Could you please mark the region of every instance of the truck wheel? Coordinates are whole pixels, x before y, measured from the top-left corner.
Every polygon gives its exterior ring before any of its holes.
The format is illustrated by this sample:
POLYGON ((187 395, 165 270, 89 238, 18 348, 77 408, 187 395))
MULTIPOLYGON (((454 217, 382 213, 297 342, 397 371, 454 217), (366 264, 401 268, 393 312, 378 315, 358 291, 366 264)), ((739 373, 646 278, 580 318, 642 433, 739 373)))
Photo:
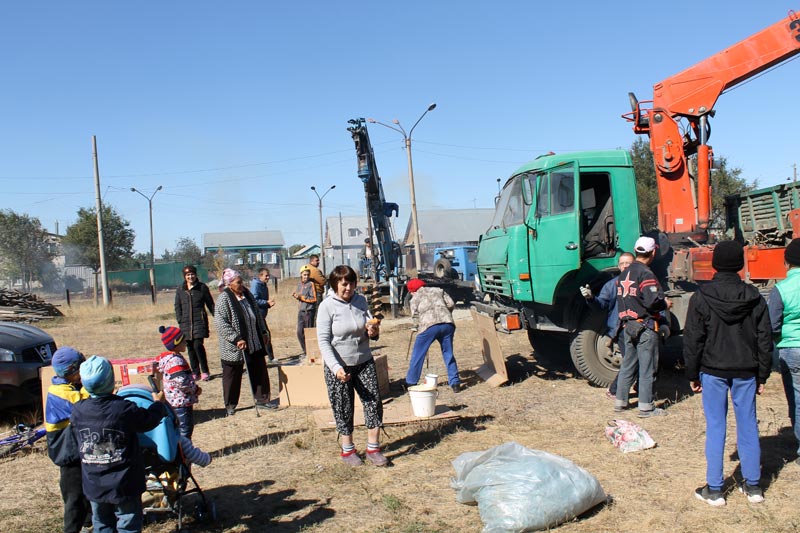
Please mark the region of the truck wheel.
POLYGON ((621 361, 609 345, 610 338, 602 332, 606 330, 605 322, 606 318, 605 314, 596 312, 585 316, 577 332, 570 343, 570 354, 577 371, 594 386, 603 387, 609 386, 619 370, 621 361))
POLYGON ((434 273, 436 277, 441 278, 457 279, 458 275, 454 269, 453 269, 449 260, 444 258, 440 258, 435 262, 434 267, 434 273))

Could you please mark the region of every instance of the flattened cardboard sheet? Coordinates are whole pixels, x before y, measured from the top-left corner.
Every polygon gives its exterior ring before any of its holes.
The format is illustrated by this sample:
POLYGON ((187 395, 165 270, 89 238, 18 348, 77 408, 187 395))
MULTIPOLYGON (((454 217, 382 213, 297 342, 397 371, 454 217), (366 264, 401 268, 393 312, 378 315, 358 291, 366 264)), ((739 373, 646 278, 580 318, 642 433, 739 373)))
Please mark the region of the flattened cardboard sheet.
MULTIPOLYGON (((436 405, 434 417, 422 418, 414 416, 409 396, 404 396, 385 403, 384 402, 383 422, 385 426, 410 424, 435 420, 443 420, 461 418, 458 414, 445 405, 436 405)), ((313 415, 317 426, 321 431, 335 430, 335 423, 332 412, 329 406, 327 409, 314 410, 313 415)), ((359 403, 354 407, 354 427, 364 427, 363 409, 359 403)))
MULTIPOLYGON (((298 406, 329 407, 327 388, 324 378, 324 364, 313 364, 311 365, 286 365, 278 367, 280 390, 279 398, 281 406, 298 406)), ((381 397, 389 397, 390 393, 388 369, 388 363, 385 355, 374 355, 381 397)), ((360 407, 360 402, 356 394, 356 404, 360 407)))
POLYGON ((473 309, 471 309, 471 314, 481 336, 481 348, 484 364, 474 370, 479 377, 494 387, 498 387, 508 382, 508 374, 505 362, 505 358, 502 352, 493 318, 478 313, 473 309))

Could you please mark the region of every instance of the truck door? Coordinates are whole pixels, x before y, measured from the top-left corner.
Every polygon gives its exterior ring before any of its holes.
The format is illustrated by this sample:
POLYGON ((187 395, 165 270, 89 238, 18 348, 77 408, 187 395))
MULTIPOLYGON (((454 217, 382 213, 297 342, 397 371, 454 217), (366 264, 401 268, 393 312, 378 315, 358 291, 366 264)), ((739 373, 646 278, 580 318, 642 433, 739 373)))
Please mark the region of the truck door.
POLYGON ((534 302, 552 304, 554 299, 554 292, 559 282, 567 272, 578 269, 580 265, 580 236, 579 213, 577 208, 576 165, 570 163, 538 175, 536 186, 536 204, 530 232, 530 268, 532 279, 534 302))

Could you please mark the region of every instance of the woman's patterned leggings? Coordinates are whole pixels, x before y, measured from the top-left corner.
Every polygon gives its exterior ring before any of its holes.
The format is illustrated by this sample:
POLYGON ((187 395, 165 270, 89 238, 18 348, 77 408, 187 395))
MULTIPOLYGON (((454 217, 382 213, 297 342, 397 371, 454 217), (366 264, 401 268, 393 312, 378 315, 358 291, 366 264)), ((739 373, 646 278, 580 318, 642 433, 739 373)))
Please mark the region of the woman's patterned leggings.
POLYGON ((337 379, 326 364, 323 371, 333 412, 337 431, 342 435, 348 436, 353 433, 354 391, 358 393, 364 409, 365 426, 369 429, 377 428, 382 426, 383 411, 374 359, 358 365, 344 368, 345 372, 350 373, 351 379, 344 383, 337 379))

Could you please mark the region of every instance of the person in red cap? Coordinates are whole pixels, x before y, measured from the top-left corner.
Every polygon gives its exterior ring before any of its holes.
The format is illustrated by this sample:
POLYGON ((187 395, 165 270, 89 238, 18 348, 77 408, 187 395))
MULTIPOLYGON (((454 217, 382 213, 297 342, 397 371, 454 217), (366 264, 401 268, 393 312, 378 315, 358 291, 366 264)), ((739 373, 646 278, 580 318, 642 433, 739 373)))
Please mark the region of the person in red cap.
POLYGON ((452 314, 455 304, 451 297, 440 288, 426 286, 423 280, 416 278, 408 281, 406 286, 412 297, 410 306, 412 315, 417 332, 410 363, 405 380, 407 386, 418 384, 422 369, 422 365, 429 349, 434 340, 438 341, 441 347, 445 365, 447 369, 449 386, 456 393, 460 392, 462 386, 455 357, 453 351, 453 337, 456 330, 452 314))
POLYGON ((187 345, 183 334, 179 328, 161 326, 159 330, 162 342, 168 350, 158 355, 158 370, 162 376, 162 386, 166 400, 173 408, 178 418, 180 434, 191 440, 194 426, 193 405, 197 402, 202 390, 196 383, 194 376, 189 365, 182 354, 187 345))

